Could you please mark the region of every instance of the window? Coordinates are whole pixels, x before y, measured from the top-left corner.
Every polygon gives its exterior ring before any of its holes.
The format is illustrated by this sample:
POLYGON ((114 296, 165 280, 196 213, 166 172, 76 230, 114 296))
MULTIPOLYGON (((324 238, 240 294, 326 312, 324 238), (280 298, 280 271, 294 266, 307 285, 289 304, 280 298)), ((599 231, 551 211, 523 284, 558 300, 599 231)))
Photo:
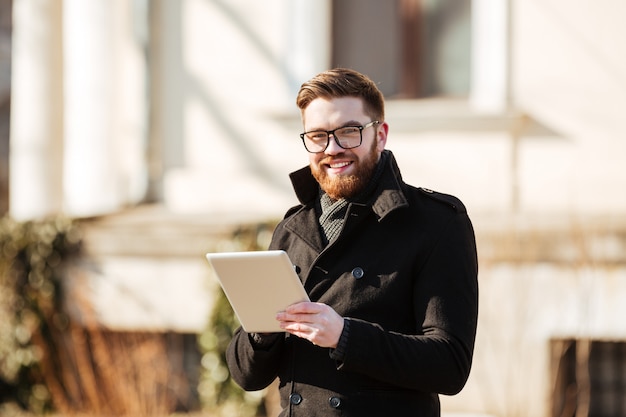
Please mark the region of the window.
POLYGON ((451 97, 467 97, 470 89, 471 45, 471 0, 392 0, 388 1, 370 0, 334 0, 332 7, 332 67, 349 67, 361 71, 380 83, 379 87, 386 97, 394 98, 451 97))
POLYGON ((583 340, 552 340, 554 391, 552 416, 557 417, 583 416, 596 417, 622 417, 626 415, 626 342, 583 340))

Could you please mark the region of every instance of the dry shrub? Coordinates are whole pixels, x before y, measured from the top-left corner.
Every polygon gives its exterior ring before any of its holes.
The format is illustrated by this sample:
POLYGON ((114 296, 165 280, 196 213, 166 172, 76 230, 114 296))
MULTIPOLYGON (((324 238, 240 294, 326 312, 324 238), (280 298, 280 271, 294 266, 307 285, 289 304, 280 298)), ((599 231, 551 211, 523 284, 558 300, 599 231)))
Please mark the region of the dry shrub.
POLYGON ((178 410, 187 410, 193 402, 193 395, 183 368, 184 335, 174 333, 134 332, 116 332, 107 330, 98 323, 81 289, 76 286, 71 295, 80 309, 80 322, 69 318, 63 331, 58 331, 58 326, 46 326, 54 330, 47 335, 37 334, 34 340, 44 353, 41 362, 42 374, 56 409, 65 414, 84 414, 109 416, 164 416, 178 410))
POLYGON ((4 322, 9 324, 0 334, 0 376, 15 392, 10 399, 20 406, 33 412, 40 413, 55 410, 65 415, 150 416, 166 415, 178 410, 184 411, 195 403, 183 366, 185 342, 188 335, 168 333, 132 332, 112 332, 98 324, 92 311, 78 289, 67 295, 62 281, 67 278, 67 261, 81 254, 80 234, 76 225, 69 219, 52 219, 40 222, 19 223, 3 217, 0 221, 0 286, 5 313, 4 322), (63 300, 70 296, 80 311, 70 316, 64 307, 63 300))
POLYGON ((52 401, 56 409, 65 414, 70 414, 154 416, 167 415, 176 409, 181 403, 185 403, 188 389, 184 375, 175 375, 167 353, 168 339, 177 335, 130 332, 121 333, 92 328, 85 328, 75 324, 70 324, 65 332, 54 335, 54 345, 37 340, 37 344, 41 343, 44 351, 41 363, 42 375, 49 390, 52 401))

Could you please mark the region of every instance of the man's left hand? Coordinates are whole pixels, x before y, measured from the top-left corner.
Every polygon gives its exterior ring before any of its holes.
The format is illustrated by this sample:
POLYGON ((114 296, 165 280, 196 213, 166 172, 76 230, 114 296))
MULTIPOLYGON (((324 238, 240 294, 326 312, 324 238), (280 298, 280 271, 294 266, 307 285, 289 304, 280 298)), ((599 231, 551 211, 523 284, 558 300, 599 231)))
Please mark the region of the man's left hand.
POLYGON ((301 302, 289 306, 283 311, 278 313, 276 318, 280 323, 280 327, 289 333, 299 337, 307 339, 317 346, 323 347, 336 348, 340 336, 343 330, 344 323, 344 319, 328 305, 322 303, 306 302, 301 302))

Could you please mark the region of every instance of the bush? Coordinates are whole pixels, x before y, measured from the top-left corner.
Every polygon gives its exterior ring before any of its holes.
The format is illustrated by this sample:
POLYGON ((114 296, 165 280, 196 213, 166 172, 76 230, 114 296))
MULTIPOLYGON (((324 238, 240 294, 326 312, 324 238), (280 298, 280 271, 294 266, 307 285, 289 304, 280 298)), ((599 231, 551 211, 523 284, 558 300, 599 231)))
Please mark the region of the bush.
POLYGON ((68 325, 68 319, 60 307, 61 297, 60 279, 66 261, 80 250, 80 234, 75 224, 69 219, 57 218, 34 222, 17 222, 8 217, 2 217, 0 221, 0 314, 3 318, 0 322, 0 379, 8 398, 0 398, 0 402, 9 399, 16 401, 20 406, 35 412, 44 412, 51 408, 51 397, 42 373, 41 360, 44 354, 42 346, 54 330, 62 330, 68 325))
MULTIPOLYGON (((4 216, 0 221, 0 337, 0 414, 3 401, 10 400, 25 410, 39 414, 51 411, 70 413, 101 412, 113 415, 129 413, 136 415, 155 415, 172 409, 168 385, 158 382, 163 379, 170 382, 176 375, 170 374, 162 359, 167 357, 168 335, 129 334, 119 335, 108 333, 90 321, 87 313, 85 323, 73 322, 63 308, 62 282, 69 261, 80 255, 81 235, 79 224, 67 218, 54 218, 36 222, 18 222, 4 216), (151 384, 143 384, 140 379, 151 378, 151 384), (150 369, 159 371, 159 375, 149 372, 145 372, 150 369), (138 404, 147 398, 147 402, 159 404, 138 404)), ((207 411, 214 411, 217 415, 242 417, 264 415, 268 409, 267 398, 268 390, 250 393, 244 391, 232 382, 225 362, 225 349, 239 324, 223 292, 219 291, 208 328, 197 338, 202 355, 199 393, 202 404, 207 411)), ((240 227, 228 240, 218 243, 217 251, 259 250, 268 248, 275 222, 240 227)))
POLYGON ((181 369, 173 369, 169 353, 184 343, 185 335, 165 333, 107 331, 96 320, 87 300, 81 303, 82 293, 62 294, 62 280, 67 277, 67 263, 80 253, 81 235, 78 224, 68 219, 59 218, 38 222, 19 223, 3 217, 0 222, 0 317, 0 403, 9 400, 16 406, 37 414, 53 411, 65 414, 154 416, 167 415, 190 404, 190 390, 181 369), (72 298, 77 304, 79 319, 68 316, 63 305, 64 296, 72 298))

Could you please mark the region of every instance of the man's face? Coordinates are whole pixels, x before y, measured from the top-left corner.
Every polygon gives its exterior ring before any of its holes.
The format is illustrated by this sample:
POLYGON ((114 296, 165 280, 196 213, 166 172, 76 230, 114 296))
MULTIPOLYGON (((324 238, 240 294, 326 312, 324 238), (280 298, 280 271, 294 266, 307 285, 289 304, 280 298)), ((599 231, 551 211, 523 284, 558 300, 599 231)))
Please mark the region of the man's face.
MULTIPOLYGON (((358 148, 346 149, 341 148, 331 135, 327 149, 320 153, 309 153, 310 164, 312 173, 324 191, 333 199, 348 198, 353 197, 363 190, 374 172, 376 165, 385 146, 388 128, 386 123, 369 127, 362 131, 362 143, 358 148)), ((365 114, 362 99, 354 97, 344 97, 331 99, 319 98, 312 101, 302 112, 305 132, 316 130, 333 130, 340 127, 357 125, 362 126, 372 121, 370 117, 365 114)))

